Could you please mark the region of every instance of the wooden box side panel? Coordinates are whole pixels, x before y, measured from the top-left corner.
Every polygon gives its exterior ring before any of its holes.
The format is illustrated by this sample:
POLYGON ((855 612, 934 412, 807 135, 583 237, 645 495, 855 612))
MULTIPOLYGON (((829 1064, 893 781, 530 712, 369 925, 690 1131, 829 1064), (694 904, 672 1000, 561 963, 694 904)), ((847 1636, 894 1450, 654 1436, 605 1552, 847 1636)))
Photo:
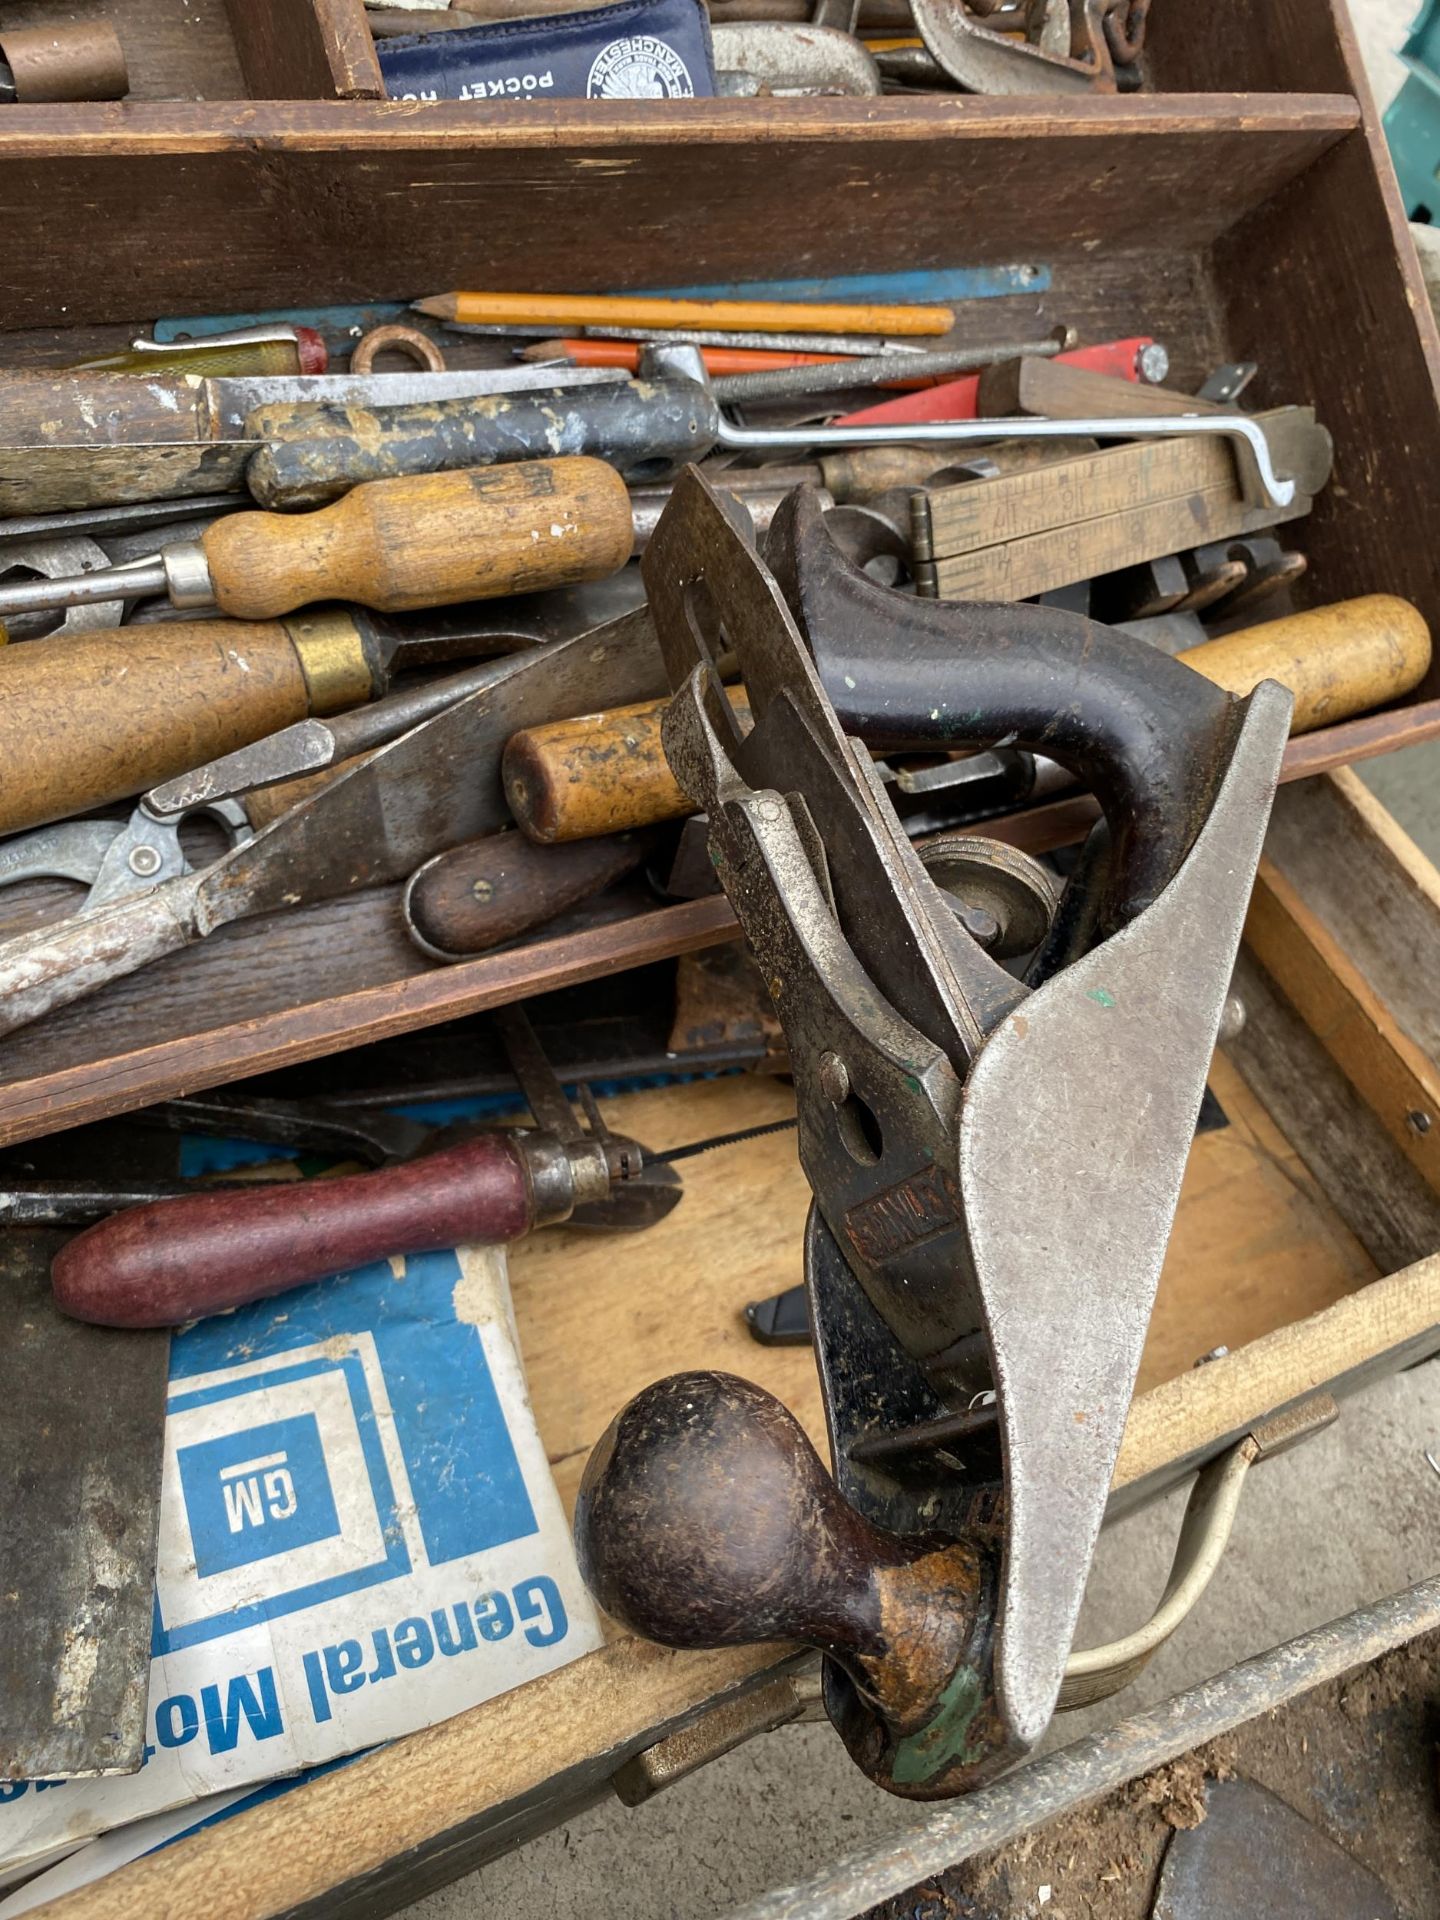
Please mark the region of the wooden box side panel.
POLYGON ((5 323, 15 328, 126 319, 145 312, 254 309, 295 303, 297 262, 313 299, 407 298, 460 285, 589 290, 615 285, 615 233, 626 233, 626 277, 638 286, 1081 256, 1146 250, 1159 230, 1175 253, 1202 248, 1312 165, 1357 121, 1353 101, 1259 98, 1247 102, 926 100, 642 103, 558 103, 487 121, 468 104, 404 105, 364 101, 257 104, 230 113, 179 107, 11 109, 0 132, 0 174, 6 185, 5 323), (134 207, 169 238, 164 250, 136 251, 132 241, 134 207))
POLYGON ((268 100, 384 98, 384 88, 361 0, 224 0, 230 25, 251 98, 268 100))
POLYGON ((1215 0, 1212 4, 1155 9, 1149 17, 1146 35, 1145 73, 1148 84, 1162 91, 1273 91, 1308 90, 1357 92, 1363 83, 1363 72, 1344 0, 1215 0))

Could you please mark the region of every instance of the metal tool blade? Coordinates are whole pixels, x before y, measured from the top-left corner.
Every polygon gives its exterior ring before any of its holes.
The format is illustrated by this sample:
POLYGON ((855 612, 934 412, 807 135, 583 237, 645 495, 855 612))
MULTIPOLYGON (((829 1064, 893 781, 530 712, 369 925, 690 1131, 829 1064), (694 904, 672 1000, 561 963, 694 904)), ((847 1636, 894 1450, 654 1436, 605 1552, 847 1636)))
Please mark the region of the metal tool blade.
POLYGON ((526 726, 660 693, 666 683, 648 612, 642 608, 603 628, 517 660, 491 684, 391 743, 209 868, 201 880, 198 903, 201 919, 213 925, 400 879, 433 854, 497 829, 510 818, 500 779, 500 757, 511 734, 526 726))
POLYGON ((1401 1920, 1401 1909, 1379 1878, 1306 1818, 1275 1795, 1243 1778, 1207 1780, 1204 1817, 1193 1830, 1176 1830, 1170 1841, 1151 1913, 1152 1920, 1288 1920, 1401 1920))
MULTIPOLYGON (((6 1461, 6 1494, 0 1501, 0 1780, 135 1772, 144 1752, 169 1334, 120 1332, 71 1321, 54 1307, 49 1284, 50 1261, 67 1236, 54 1230, 0 1233, 0 1445, 6 1461)), ((40 1158, 46 1172, 94 1161, 94 1129, 62 1137, 40 1158)), ((153 1172, 173 1165, 172 1143, 154 1139, 124 1150, 124 1173, 153 1172)))
POLYGON ((546 388, 610 385, 629 377, 620 369, 574 367, 543 369, 527 365, 515 367, 363 374, 271 376, 213 376, 207 383, 215 431, 221 435, 240 434, 249 412, 270 404, 319 404, 369 408, 421 404, 546 388))
POLYGON ((601 580, 451 607, 388 615, 362 614, 377 628, 394 671, 484 654, 500 654, 547 644, 593 630, 645 604, 644 586, 637 567, 625 567, 601 580))
MULTIPOLYGON (((389 742, 494 679, 505 667, 488 660, 468 672, 415 685, 330 720, 306 719, 157 786, 144 797, 146 810, 159 819, 325 768, 355 754, 389 742)), ((608 579, 572 588, 434 611, 412 617, 355 615, 375 626, 397 667, 462 656, 534 649, 596 629, 645 602, 638 570, 627 568, 608 579)))
POLYGON ((501 755, 509 736, 520 728, 662 693, 667 683, 647 609, 641 609, 597 631, 517 659, 487 686, 378 751, 200 873, 182 876, 133 897, 0 945, 0 1033, 13 1030, 247 916, 306 904, 402 878, 432 855, 496 829, 510 817, 500 778, 501 755))
POLYGON ((567 1229, 607 1233, 644 1231, 668 1217, 683 1197, 682 1177, 663 1161, 653 1162, 643 1148, 644 1164, 640 1172, 614 1185, 607 1198, 578 1205, 564 1225, 567 1229))
POLYGON ((1038 989, 990 1035, 964 1086, 959 1161, 963 1208, 994 1362, 1004 1431, 1009 1510, 996 1657, 997 1690, 1003 1714, 1026 1745, 1039 1738, 1053 1711, 1105 1506, 1288 732, 1291 695, 1265 681, 1250 698, 1231 761, 1209 816, 1177 876, 1143 914, 1038 989))

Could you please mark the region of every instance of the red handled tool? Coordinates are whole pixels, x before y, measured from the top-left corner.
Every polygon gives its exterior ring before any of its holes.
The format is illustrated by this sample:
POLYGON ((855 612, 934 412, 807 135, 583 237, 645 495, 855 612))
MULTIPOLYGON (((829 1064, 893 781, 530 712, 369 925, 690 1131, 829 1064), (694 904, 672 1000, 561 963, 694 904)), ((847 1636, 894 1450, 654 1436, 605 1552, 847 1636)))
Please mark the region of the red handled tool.
POLYGON ((216 1190, 141 1205, 114 1214, 68 1241, 52 1262, 52 1284, 57 1305, 72 1317, 104 1325, 135 1328, 179 1325, 391 1256, 465 1245, 504 1245, 541 1226, 557 1224, 647 1181, 646 1205, 620 1207, 608 1224, 623 1228, 648 1225, 668 1214, 680 1197, 680 1183, 667 1167, 650 1168, 636 1143, 609 1133, 585 1093, 591 1127, 584 1131, 519 1007, 496 1014, 515 1074, 538 1124, 534 1130, 485 1128, 450 1146, 377 1170, 329 1179, 216 1190))
MULTIPOLYGON (((844 425, 970 420, 978 417, 980 374, 969 374, 846 414, 835 424, 844 425)), ((1142 356, 1157 343, 1146 335, 1073 350, 1055 356, 1057 364, 1066 364, 1138 383, 1142 377, 1142 356)))

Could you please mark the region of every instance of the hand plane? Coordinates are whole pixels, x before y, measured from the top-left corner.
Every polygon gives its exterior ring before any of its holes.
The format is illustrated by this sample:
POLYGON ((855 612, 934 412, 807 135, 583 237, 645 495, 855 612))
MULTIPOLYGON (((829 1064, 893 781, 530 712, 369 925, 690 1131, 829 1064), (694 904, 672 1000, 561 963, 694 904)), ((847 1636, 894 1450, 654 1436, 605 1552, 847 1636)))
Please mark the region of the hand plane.
POLYGON ((833 1484, 790 1413, 758 1388, 724 1373, 679 1374, 646 1390, 624 1409, 591 1456, 576 1517, 581 1566, 600 1603, 635 1630, 676 1647, 798 1638, 824 1650, 826 1707, 857 1763, 882 1787, 919 1799, 964 1792, 1033 1746, 1053 1713, 1099 1529, 1287 734, 1291 695, 1270 681, 1238 700, 1130 636, 1046 607, 925 602, 876 584, 840 556, 805 489, 788 497, 759 557, 738 509, 690 470, 677 485, 642 566, 673 695, 664 747, 681 788, 709 812, 709 853, 771 991, 794 1065, 801 1159, 814 1196, 805 1237, 806 1286, 829 1429, 833 1484), (969 834, 917 850, 903 834, 865 747, 939 749, 1004 745, 1049 754, 1092 787, 1104 813, 1063 892, 1026 856, 969 834), (715 670, 727 650, 744 677, 753 725, 743 732, 715 670))

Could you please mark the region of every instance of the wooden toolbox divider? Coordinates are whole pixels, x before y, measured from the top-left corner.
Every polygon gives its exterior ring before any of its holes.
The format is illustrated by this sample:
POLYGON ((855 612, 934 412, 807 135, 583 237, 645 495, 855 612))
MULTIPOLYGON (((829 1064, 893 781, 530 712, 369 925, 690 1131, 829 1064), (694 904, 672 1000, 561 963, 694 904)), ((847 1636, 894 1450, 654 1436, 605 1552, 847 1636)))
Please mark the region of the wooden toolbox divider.
MULTIPOLYGON (((1440 1186, 1395 1143, 1392 1088, 1347 1080, 1330 1019, 1306 1023, 1316 978, 1362 994, 1393 1047, 1415 1050, 1432 1076, 1440 1066, 1440 1027, 1429 986, 1440 935, 1440 878, 1349 772, 1286 789, 1267 846, 1268 885, 1294 903, 1277 938, 1263 903, 1253 917, 1240 977, 1248 1021, 1210 1076, 1228 1124, 1196 1137, 1116 1480, 1112 1513, 1147 1500, 1235 1444, 1253 1424, 1325 1390, 1342 1399, 1363 1383, 1440 1350, 1440 1186), (1230 1352, 1198 1368, 1194 1362, 1223 1345, 1230 1352)), ((794 1655, 784 1646, 676 1654, 613 1631, 607 1646, 573 1665, 171 1847, 51 1906, 58 1920, 138 1920, 223 1896, 226 1919, 387 1912, 601 1798, 626 1760, 717 1706, 777 1678, 794 1655)), ((533 1402, 561 1493, 571 1506, 590 1447, 628 1396, 670 1370, 717 1365, 779 1392, 824 1449, 818 1386, 808 1349, 758 1347, 745 1333, 743 1305, 796 1282, 808 1194, 791 1146, 770 1137, 686 1162, 686 1198, 668 1221, 630 1243, 622 1263, 609 1244, 555 1230, 511 1250, 511 1283, 533 1402)), ((780 1117, 794 1106, 783 1082, 739 1077, 630 1095, 606 1105, 611 1123, 665 1145, 780 1117)))

